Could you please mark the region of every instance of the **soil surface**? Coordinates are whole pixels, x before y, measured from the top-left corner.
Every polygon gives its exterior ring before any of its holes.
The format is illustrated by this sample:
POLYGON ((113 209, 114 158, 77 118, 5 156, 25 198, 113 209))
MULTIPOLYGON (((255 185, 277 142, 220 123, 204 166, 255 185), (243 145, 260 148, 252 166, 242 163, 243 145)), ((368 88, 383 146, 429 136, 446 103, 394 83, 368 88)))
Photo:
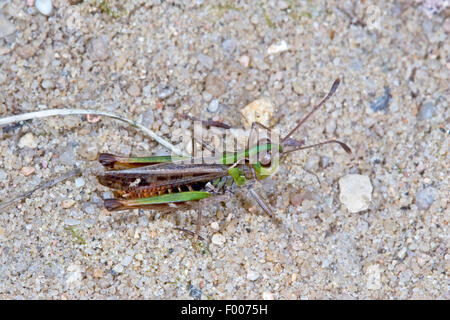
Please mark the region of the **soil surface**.
MULTIPOLYGON (((449 149, 450 17, 444 1, 188 1, 53 1, 51 14, 45 15, 37 10, 32 1, 0 1, 0 117, 53 108, 93 109, 110 112, 138 121, 181 149, 189 151, 182 138, 191 135, 192 123, 181 116, 185 115, 225 122, 239 129, 246 125, 245 106, 258 99, 269 105, 266 124, 286 134, 326 95, 336 78, 341 80, 337 93, 292 136, 311 144, 334 138, 347 143, 353 151, 350 155, 334 144, 290 153, 274 175, 253 187, 272 208, 279 223, 264 213, 249 196, 247 187, 235 188, 226 200, 208 203, 203 209, 201 234, 206 240, 197 242, 176 227, 195 230, 197 212, 192 210, 163 214, 145 210, 107 212, 101 199, 113 196, 111 190, 100 185, 94 175, 99 151, 135 157, 169 152, 141 131, 114 119, 79 116, 51 117, 10 124, 0 129, 0 199, 5 202, 79 167, 82 174, 41 190, 0 210, 0 299, 445 299, 449 299, 449 149)), ((222 133, 221 127, 207 132, 222 133)))

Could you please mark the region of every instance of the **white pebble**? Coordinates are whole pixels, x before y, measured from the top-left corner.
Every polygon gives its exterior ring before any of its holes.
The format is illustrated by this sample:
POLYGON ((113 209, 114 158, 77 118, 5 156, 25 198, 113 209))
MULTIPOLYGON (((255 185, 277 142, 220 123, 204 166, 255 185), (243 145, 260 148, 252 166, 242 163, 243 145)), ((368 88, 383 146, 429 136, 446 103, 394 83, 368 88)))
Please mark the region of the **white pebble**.
POLYGON ((84 186, 85 184, 85 183, 84 179, 80 177, 80 178, 75 179, 75 187, 79 188, 80 187, 84 186))
POLYGON ((2 181, 6 179, 7 175, 7 173, 5 171, 0 169, 0 181, 2 181))
POLYGON ((268 48, 267 52, 270 56, 270 54, 275 54, 283 52, 288 50, 289 48, 287 43, 283 40, 281 41, 273 44, 268 48))
POLYGON ((246 55, 244 55, 239 58, 239 62, 242 66, 247 68, 249 66, 250 58, 246 55))
POLYGON ((28 133, 26 134, 20 138, 18 145, 20 149, 27 147, 31 148, 33 149, 37 147, 37 144, 35 136, 31 133, 28 133))
POLYGON ((116 273, 118 274, 123 272, 124 268, 121 264, 117 264, 112 270, 116 273))
POLYGON ((43 80, 41 84, 42 88, 46 89, 50 89, 54 88, 54 84, 51 80, 45 79, 47 80, 43 80))
POLYGON ((209 113, 214 113, 218 110, 219 104, 219 103, 217 99, 213 99, 210 103, 207 109, 209 113))
POLYGON ((366 273, 366 281, 367 289, 372 290, 377 290, 381 289, 382 284, 381 283, 381 275, 383 270, 381 269, 380 265, 376 264, 368 266, 366 273))
POLYGON ((367 210, 371 201, 373 188, 370 181, 369 177, 364 175, 354 174, 349 174, 339 179, 339 184, 340 192, 339 199, 344 206, 352 213, 356 213, 362 211, 367 210))
POLYGON ((263 300, 274 300, 273 294, 270 292, 263 292, 262 295, 263 300))
POLYGON ((219 226, 218 222, 212 222, 211 225, 210 225, 213 230, 218 231, 220 226, 219 226))
POLYGON ((76 219, 71 218, 67 218, 66 220, 65 218, 64 224, 68 226, 73 226, 78 225, 82 222, 76 219))
POLYGON ((14 24, 12 24, 0 11, 0 39, 5 37, 15 32, 16 30, 16 28, 14 24))
POLYGON ((126 257, 122 259, 121 264, 122 265, 126 267, 127 266, 131 263, 132 259, 132 257, 130 256, 126 256, 126 257))
POLYGON ((434 102, 429 101, 425 103, 424 103, 419 110, 418 114, 417 115, 417 119, 421 121, 430 119, 431 118, 432 118, 435 112, 435 108, 436 109, 433 103, 434 102))
POLYGON ((252 122, 259 122, 266 126, 270 126, 270 122, 276 107, 274 105, 269 98, 261 98, 252 102, 246 106, 241 110, 242 115, 244 116, 246 128, 251 128, 252 122))
POLYGON ((52 10, 52 1, 50 0, 36 0, 35 2, 35 6, 38 11, 43 14, 49 16, 52 10))
POLYGON ((135 255, 136 260, 141 261, 143 261, 143 255, 139 253, 135 255))
POLYGON ((419 190, 416 194, 415 197, 415 203, 419 210, 428 210, 434 201, 437 194, 437 190, 435 188, 431 187, 427 187, 427 188, 419 190))
POLYGON ((261 275, 257 272, 252 270, 250 270, 247 275, 247 279, 251 281, 256 281, 260 276, 261 275))
POLYGON ((70 264, 67 270, 67 272, 66 285, 71 286, 78 285, 80 282, 82 278, 82 273, 81 275, 82 270, 80 266, 75 264, 70 264))
POLYGON ((397 257, 402 260, 405 258, 407 252, 407 248, 405 247, 404 247, 398 252, 397 257))
POLYGON ((213 244, 220 246, 222 246, 225 242, 226 240, 224 236, 220 234, 217 233, 213 235, 211 240, 213 244))
POLYGON ((213 58, 212 58, 208 56, 203 54, 199 54, 197 57, 197 59, 201 65, 205 67, 206 69, 211 70, 213 67, 214 66, 214 62, 213 58))

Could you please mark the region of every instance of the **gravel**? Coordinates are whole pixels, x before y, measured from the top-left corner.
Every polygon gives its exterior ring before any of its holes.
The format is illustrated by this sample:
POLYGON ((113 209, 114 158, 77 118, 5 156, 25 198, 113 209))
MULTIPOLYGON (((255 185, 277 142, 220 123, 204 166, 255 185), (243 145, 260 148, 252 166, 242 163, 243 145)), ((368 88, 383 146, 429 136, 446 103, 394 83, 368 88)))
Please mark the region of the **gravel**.
POLYGON ((0 39, 3 38, 4 38, 12 34, 16 31, 16 29, 15 25, 8 20, 3 14, 0 14, 0 39))
POLYGON ((433 203, 434 202, 437 191, 435 188, 431 187, 427 187, 427 188, 419 190, 416 194, 415 199, 415 203, 419 210, 426 210, 430 208, 430 207, 433 203))
POLYGON ((253 271, 252 270, 247 273, 247 279, 251 281, 256 281, 260 276, 259 272, 253 271))
POLYGON ((37 147, 37 143, 36 138, 32 133, 28 133, 23 136, 20 139, 18 143, 18 147, 22 149, 26 147, 31 148, 33 149, 37 147))
POLYGON ((51 14, 52 10, 52 1, 50 0, 35 0, 35 5, 37 10, 44 15, 48 16, 51 14))
POLYGON ((204 54, 199 54, 197 57, 198 61, 200 64, 201 65, 207 69, 210 70, 212 69, 214 64, 214 60, 210 57, 204 54))
POLYGON ((213 99, 209 104, 207 109, 209 113, 214 113, 218 110, 219 106, 219 103, 217 99, 213 99))
POLYGON ((434 104, 431 102, 426 102, 421 106, 417 115, 417 119, 421 121, 427 120, 431 118, 434 114, 436 109, 434 104))
POLYGON ((220 234, 214 234, 212 237, 211 242, 216 245, 219 246, 223 246, 226 240, 224 236, 220 234))
MULTIPOLYGON (((448 299, 448 221, 449 169, 448 152, 450 108, 448 103, 449 63, 449 21, 445 11, 434 4, 440 1, 419 1, 413 7, 402 1, 368 2, 332 1, 249 1, 227 5, 204 1, 110 1, 100 7, 100 1, 54 1, 49 17, 22 1, 5 1, 0 6, 0 116, 54 108, 100 109, 139 121, 174 144, 183 143, 173 136, 191 137, 192 124, 180 116, 184 114, 226 123, 238 129, 247 126, 245 114, 266 121, 285 136, 326 94, 337 77, 342 81, 335 94, 292 136, 308 145, 331 139, 340 139, 353 149, 350 156, 334 143, 286 155, 274 175, 252 187, 272 207, 279 224, 259 209, 243 186, 225 200, 204 205, 200 235, 206 240, 197 243, 175 227, 195 230, 197 215, 194 209, 156 215, 147 209, 108 213, 99 197, 113 197, 112 191, 100 185, 95 177, 97 152, 107 152, 130 156, 168 154, 165 149, 133 127, 104 117, 98 122, 89 117, 55 117, 22 122, 0 129, 0 198, 3 203, 79 166, 83 174, 37 192, 2 209, 0 216, 0 299, 167 299, 448 299), (274 110, 244 109, 255 100, 269 99, 274 110), (354 183, 341 187, 341 178, 351 176, 354 183), (28 177, 20 173, 23 167, 36 168, 28 177), (340 202, 341 191, 347 200, 340 202)), ((225 130, 210 127, 203 139, 209 143, 225 130)), ((245 137, 242 130, 233 133, 245 137)))
POLYGON ((368 176, 356 174, 349 174, 339 179, 339 187, 340 191, 339 198, 342 204, 352 213, 356 213, 362 211, 367 210, 371 204, 373 187, 368 176))
POLYGON ((374 112, 381 111, 385 111, 387 110, 391 95, 390 92, 390 88, 386 86, 384 89, 384 95, 369 103, 371 108, 374 112))

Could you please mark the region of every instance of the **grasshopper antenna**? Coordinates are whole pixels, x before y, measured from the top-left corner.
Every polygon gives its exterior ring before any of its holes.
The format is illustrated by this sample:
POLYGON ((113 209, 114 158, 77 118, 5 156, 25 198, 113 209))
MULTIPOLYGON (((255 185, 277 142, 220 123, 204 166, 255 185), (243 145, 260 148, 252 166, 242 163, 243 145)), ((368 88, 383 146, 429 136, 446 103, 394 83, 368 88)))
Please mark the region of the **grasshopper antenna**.
POLYGON ((325 98, 317 105, 313 108, 313 110, 308 113, 297 125, 294 129, 293 129, 282 139, 281 144, 283 145, 296 130, 301 127, 302 124, 305 123, 308 118, 317 110, 324 104, 325 104, 330 97, 334 94, 338 87, 340 82, 339 78, 334 81, 334 82, 329 92, 325 98))
POLYGON ((319 143, 311 145, 305 146, 301 146, 294 149, 283 152, 285 154, 300 150, 305 149, 312 148, 327 144, 332 143, 336 143, 340 145, 348 154, 350 154, 352 153, 350 148, 344 143, 340 141, 336 140, 332 139, 334 140, 329 140, 319 143))

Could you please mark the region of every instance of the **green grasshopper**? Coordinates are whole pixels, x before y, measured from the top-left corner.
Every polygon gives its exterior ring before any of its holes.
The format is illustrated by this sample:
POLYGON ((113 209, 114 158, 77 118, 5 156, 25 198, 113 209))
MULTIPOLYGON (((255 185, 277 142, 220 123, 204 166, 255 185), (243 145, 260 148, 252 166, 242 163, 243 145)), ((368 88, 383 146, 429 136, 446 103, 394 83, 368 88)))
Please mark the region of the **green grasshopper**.
MULTIPOLYGON (((280 141, 274 141, 269 138, 260 139, 254 146, 247 143, 247 147, 243 150, 232 152, 226 152, 213 156, 211 161, 199 163, 194 163, 193 158, 180 156, 121 157, 107 153, 99 153, 99 161, 108 171, 98 176, 99 183, 115 190, 115 198, 104 199, 105 208, 110 211, 143 208, 161 211, 170 211, 192 207, 193 203, 198 203, 198 214, 196 236, 199 232, 201 216, 201 202, 210 197, 224 194, 225 190, 234 184, 239 186, 250 185, 249 193, 266 213, 273 217, 271 209, 254 190, 252 183, 267 178, 275 172, 282 157, 292 152, 331 143, 338 143, 347 153, 351 153, 350 148, 343 142, 336 140, 329 140, 311 145, 304 145, 304 140, 296 140, 291 137, 305 121, 331 97, 337 89, 340 82, 337 78, 326 97, 317 105, 280 141)), ((257 127, 265 129, 270 135, 272 130, 255 121, 250 132, 250 137, 257 127)))

